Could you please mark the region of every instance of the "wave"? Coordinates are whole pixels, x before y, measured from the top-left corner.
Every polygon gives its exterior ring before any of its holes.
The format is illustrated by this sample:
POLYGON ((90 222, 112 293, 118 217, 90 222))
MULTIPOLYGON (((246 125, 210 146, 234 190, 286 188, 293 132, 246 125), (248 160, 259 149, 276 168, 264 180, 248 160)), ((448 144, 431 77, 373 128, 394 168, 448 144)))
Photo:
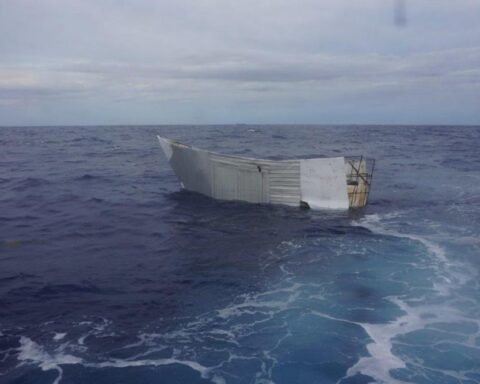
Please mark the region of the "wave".
POLYGON ((51 181, 44 178, 26 177, 28 178, 18 179, 10 179, 13 183, 12 187, 10 187, 11 190, 17 192, 22 192, 31 189, 47 186, 51 184, 51 181))
POLYGON ((20 346, 18 349, 17 359, 22 362, 38 365, 43 371, 56 370, 59 374, 52 384, 59 384, 64 372, 60 365, 75 364, 80 364, 83 360, 77 357, 63 353, 59 353, 52 355, 48 353, 39 345, 27 337, 21 335, 20 340, 20 346))
MULTIPOLYGON (((366 346, 370 355, 361 358, 352 366, 348 370, 346 374, 338 383, 360 374, 369 376, 380 383, 401 383, 406 382, 392 376, 393 371, 406 368, 408 361, 393 352, 395 341, 401 336, 425 329, 441 321, 456 323, 464 321, 473 321, 470 317, 466 316, 460 309, 448 304, 448 300, 438 304, 428 304, 425 298, 413 300, 398 295, 385 298, 400 308, 403 314, 391 322, 380 324, 353 322, 366 332, 372 341, 366 346)), ((450 261, 444 248, 423 236, 398 231, 387 226, 386 222, 392 222, 401 217, 400 211, 384 215, 372 214, 352 224, 367 228, 374 234, 408 239, 420 243, 433 258, 431 264, 438 280, 434 284, 435 290, 439 297, 452 298, 452 282, 451 273, 458 274, 448 269, 455 264, 450 261)), ((470 278, 465 273, 459 283, 465 284, 470 278)), ((467 381, 468 377, 460 375, 461 378, 467 381)), ((480 321, 476 322, 480 325, 480 321)))
POLYGON ((38 279, 39 277, 40 276, 36 275, 25 273, 20 273, 16 274, 0 278, 0 283, 7 283, 15 281, 22 281, 22 282, 29 279, 38 279))
MULTIPOLYGON (((319 341, 302 339, 305 335, 296 333, 303 324, 301 319, 308 316, 327 319, 338 323, 332 329, 341 329, 338 324, 350 324, 355 330, 352 340, 339 334, 334 337, 351 344, 360 351, 349 357, 338 383, 348 382, 357 375, 367 375, 377 382, 390 383, 402 382, 398 375, 399 371, 409 369, 410 360, 396 350, 400 337, 433 327, 440 322, 449 323, 471 321, 462 311, 443 301, 431 302, 422 298, 405 297, 400 295, 383 297, 399 309, 400 314, 388 322, 359 321, 335 312, 332 306, 338 305, 333 297, 323 294, 324 287, 321 281, 305 279, 296 269, 309 263, 313 266, 328 260, 319 250, 327 247, 330 238, 335 249, 340 241, 343 248, 372 237, 404 238, 415 243, 429 255, 433 271, 440 284, 450 285, 439 277, 449 277, 449 267, 452 263, 446 250, 428 237, 405 233, 397 229, 402 213, 385 215, 370 215, 355 222, 353 230, 343 227, 317 232, 312 230, 312 236, 293 237, 276 245, 261 263, 267 269, 273 267, 280 276, 278 283, 265 286, 263 290, 238 294, 227 305, 214 308, 196 316, 178 320, 169 328, 157 324, 159 330, 137 330, 135 339, 121 342, 104 354, 98 354, 96 349, 109 344, 105 338, 116 337, 110 326, 112 322, 106 319, 78 324, 79 329, 56 329, 50 333, 49 342, 55 342, 54 348, 47 344, 43 346, 24 333, 18 351, 18 360, 22 363, 35 364, 43 370, 54 370, 58 373, 54 383, 59 384, 64 376, 63 366, 78 365, 94 369, 137 367, 155 367, 176 365, 188 368, 204 379, 220 384, 227 382, 230 374, 229 367, 236 361, 255 363, 256 371, 251 381, 258 384, 276 382, 276 369, 283 365, 285 356, 290 357, 292 341, 298 334, 305 344, 319 341), (328 305, 317 305, 332 300, 328 305), (349 234, 353 243, 347 243, 349 234), (94 347, 96 357, 92 358, 94 347), (367 230, 358 230, 359 226, 367 230)), ((48 294, 61 293, 73 287, 56 285, 48 294)), ((433 294, 440 296, 452 293, 452 287, 443 291, 436 287, 433 294)), ((342 251, 331 258, 339 260, 347 253, 342 251)), ((79 289, 93 288, 87 283, 79 289)), ((418 362, 419 369, 428 369, 418 362)), ((322 326, 312 321, 311 326, 322 326)), ((298 359, 306 357, 299 352, 298 359)))
POLYGON ((88 181, 101 180, 110 181, 111 179, 104 176, 96 175, 87 173, 85 174, 84 174, 73 179, 76 181, 83 181, 87 182, 88 181))
MULTIPOLYGON (((141 359, 132 360, 122 359, 113 359, 97 363, 87 362, 82 358, 65 352, 59 347, 55 353, 49 353, 40 345, 26 336, 21 336, 19 341, 20 345, 17 350, 18 352, 17 359, 23 364, 27 363, 36 365, 44 371, 54 370, 59 373, 52 384, 59 384, 63 376, 63 370, 62 366, 69 365, 81 365, 88 368, 95 368, 99 369, 106 368, 115 368, 138 367, 148 366, 152 367, 177 364, 186 366, 199 373, 200 377, 205 379, 210 378, 213 383, 220 384, 225 383, 224 379, 217 375, 211 375, 211 369, 192 360, 185 360, 177 358, 141 359)), ((54 340, 58 341, 63 339, 65 335, 57 333, 54 337, 54 340)))

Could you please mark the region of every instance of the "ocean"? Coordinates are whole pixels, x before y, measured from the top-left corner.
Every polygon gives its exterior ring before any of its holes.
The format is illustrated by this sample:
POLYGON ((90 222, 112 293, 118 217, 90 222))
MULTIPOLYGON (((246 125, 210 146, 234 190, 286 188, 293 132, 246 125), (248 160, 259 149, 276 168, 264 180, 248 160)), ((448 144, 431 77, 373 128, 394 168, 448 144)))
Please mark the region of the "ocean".
POLYGON ((480 127, 350 126, 234 126, 2 127, 0 131, 0 382, 45 384, 96 383, 232 384, 415 383, 480 383, 480 127), (364 209, 345 212, 313 211, 288 207, 217 201, 181 189, 156 140, 157 134, 205 149, 230 154, 273 159, 312 156, 364 155, 377 159, 369 205, 364 209))

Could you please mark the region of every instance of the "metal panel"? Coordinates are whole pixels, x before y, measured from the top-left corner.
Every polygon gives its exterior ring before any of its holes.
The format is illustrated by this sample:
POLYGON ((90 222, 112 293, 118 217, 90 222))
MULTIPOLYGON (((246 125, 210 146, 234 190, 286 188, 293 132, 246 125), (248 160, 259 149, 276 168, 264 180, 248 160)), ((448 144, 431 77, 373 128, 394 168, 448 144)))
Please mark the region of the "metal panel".
POLYGON ((224 200, 233 200, 237 199, 237 178, 236 173, 234 167, 226 165, 215 164, 213 167, 213 197, 224 200))
POLYGON ((261 166, 255 162, 250 161, 246 159, 239 159, 210 154, 211 158, 214 180, 213 197, 226 200, 238 200, 256 203, 268 202, 268 199, 265 195, 265 188, 264 184, 265 180, 261 166))
POLYGON ((239 200, 256 203, 267 203, 299 206, 301 201, 307 202, 312 209, 348 209, 349 205, 347 193, 346 174, 350 171, 343 157, 324 159, 291 160, 275 161, 223 155, 197 149, 159 137, 160 143, 175 173, 186 189, 199 192, 218 199, 231 200, 239 200))
POLYGON ((251 170, 239 169, 237 172, 237 199, 240 200, 255 203, 260 203, 264 202, 263 185, 263 179, 261 171, 256 170, 251 170))
POLYGON ((269 194, 270 202, 274 204, 280 204, 294 206, 299 206, 301 197, 300 190, 300 164, 298 160, 292 160, 290 161, 285 161, 273 162, 268 166, 269 176, 269 194))
POLYGON ((302 201, 306 202, 313 209, 349 209, 349 204, 345 172, 345 160, 342 156, 338 158, 305 159, 300 161, 301 187, 301 191, 302 201))
POLYGON ((211 196, 212 192, 211 171, 209 153, 184 146, 172 145, 172 155, 170 161, 170 163, 175 173, 186 189, 193 191, 199 192, 206 195, 211 196))

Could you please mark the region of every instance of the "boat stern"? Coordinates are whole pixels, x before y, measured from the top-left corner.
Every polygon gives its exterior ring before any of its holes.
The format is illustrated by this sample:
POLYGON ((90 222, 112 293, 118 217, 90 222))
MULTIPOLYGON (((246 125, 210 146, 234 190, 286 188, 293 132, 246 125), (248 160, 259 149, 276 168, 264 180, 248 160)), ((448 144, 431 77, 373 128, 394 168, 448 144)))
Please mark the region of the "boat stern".
POLYGON ((349 204, 349 208, 361 208, 367 205, 369 196, 375 163, 375 159, 368 159, 362 156, 358 157, 351 157, 346 159, 345 164, 345 169, 347 181, 347 189, 349 204))

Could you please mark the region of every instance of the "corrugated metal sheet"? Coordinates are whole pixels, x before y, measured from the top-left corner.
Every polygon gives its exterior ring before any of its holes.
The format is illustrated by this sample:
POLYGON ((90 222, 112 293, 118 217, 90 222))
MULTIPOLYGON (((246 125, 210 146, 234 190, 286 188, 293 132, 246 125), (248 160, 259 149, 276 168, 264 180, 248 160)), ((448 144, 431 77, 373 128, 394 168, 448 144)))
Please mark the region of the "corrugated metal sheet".
MULTIPOLYGON (((230 200, 234 199, 262 203, 285 204, 287 205, 298 206, 300 202, 300 166, 298 160, 282 161, 276 161, 227 156, 211 153, 210 156, 215 176, 220 168, 223 177, 227 177, 229 183, 236 182, 236 194, 230 193, 225 196, 215 192, 213 197, 230 200), (225 169, 228 169, 230 174, 226 176, 225 169)), ((216 180, 220 177, 216 176, 216 180)))
POLYGON ((287 161, 271 162, 269 173, 270 199, 270 203, 277 204, 282 204, 292 206, 299 206, 301 198, 300 185, 300 162, 297 160, 289 160, 287 161))

